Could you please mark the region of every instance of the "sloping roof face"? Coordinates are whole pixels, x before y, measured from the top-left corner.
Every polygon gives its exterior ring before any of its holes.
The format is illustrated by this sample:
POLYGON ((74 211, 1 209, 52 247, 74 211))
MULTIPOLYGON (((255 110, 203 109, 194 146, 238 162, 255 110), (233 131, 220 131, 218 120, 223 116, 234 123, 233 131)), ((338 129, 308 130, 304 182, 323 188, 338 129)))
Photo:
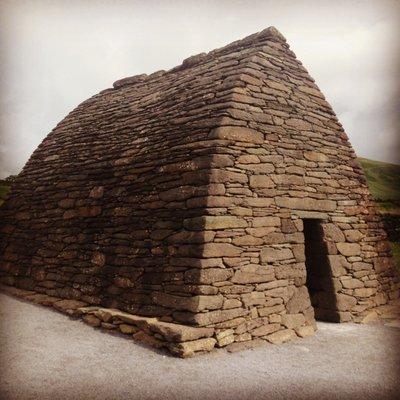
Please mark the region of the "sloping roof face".
POLYGON ((374 249, 375 243, 384 234, 370 206, 368 190, 347 137, 328 103, 279 33, 272 27, 264 31, 210 53, 191 57, 170 71, 123 79, 80 105, 55 128, 37 149, 18 178, 10 199, 1 210, 3 281, 55 295, 119 308, 133 313, 164 316, 185 323, 225 328, 253 321, 237 332, 248 339, 260 334, 248 332, 262 325, 271 325, 263 334, 288 327, 279 319, 287 312, 301 315, 292 329, 313 324, 313 310, 305 287, 304 240, 301 218, 318 218, 324 220, 331 267, 337 274, 336 290, 341 290, 340 275, 357 279, 350 271, 361 271, 372 278, 373 291, 356 293, 344 286, 339 309, 331 310, 339 320, 347 320, 358 313, 366 297, 377 296, 382 303, 396 289, 387 248, 374 249), (378 259, 382 276, 379 280, 372 277, 378 259), (347 239, 344 230, 352 231, 347 239))

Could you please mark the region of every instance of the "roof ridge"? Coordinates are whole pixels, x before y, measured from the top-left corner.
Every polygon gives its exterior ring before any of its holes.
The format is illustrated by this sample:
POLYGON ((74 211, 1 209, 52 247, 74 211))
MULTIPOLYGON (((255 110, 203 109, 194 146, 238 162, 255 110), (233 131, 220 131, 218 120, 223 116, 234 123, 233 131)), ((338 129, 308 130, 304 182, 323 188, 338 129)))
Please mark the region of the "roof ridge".
POLYGON ((213 50, 207 53, 200 53, 196 55, 193 55, 183 60, 181 64, 167 71, 163 70, 157 71, 149 75, 145 74, 140 74, 120 79, 114 82, 113 85, 114 89, 118 89, 122 87, 128 86, 144 82, 150 79, 159 77, 169 73, 181 71, 185 69, 190 68, 214 57, 225 53, 234 49, 253 45, 268 40, 278 41, 286 44, 286 39, 278 29, 273 26, 271 26, 259 32, 233 42, 220 48, 213 50))

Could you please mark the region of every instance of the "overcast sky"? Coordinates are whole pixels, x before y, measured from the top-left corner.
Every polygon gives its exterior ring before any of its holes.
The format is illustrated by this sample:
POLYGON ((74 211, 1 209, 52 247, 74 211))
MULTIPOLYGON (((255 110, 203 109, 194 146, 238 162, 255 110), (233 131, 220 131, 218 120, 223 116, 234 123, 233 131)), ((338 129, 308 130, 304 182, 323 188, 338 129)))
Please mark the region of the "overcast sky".
POLYGON ((181 63, 188 56, 219 47, 273 25, 284 34, 293 50, 319 85, 341 120, 358 155, 382 161, 400 162, 400 85, 400 28, 400 2, 391 0, 359 1, 311 1, 280 0, 248 1, 229 0, 201 1, 158 1, 42 0, 18 1, 2 0, 0 4, 0 85, 0 178, 19 172, 35 148, 58 122, 83 100, 112 85, 115 80, 128 76, 170 68, 181 63))

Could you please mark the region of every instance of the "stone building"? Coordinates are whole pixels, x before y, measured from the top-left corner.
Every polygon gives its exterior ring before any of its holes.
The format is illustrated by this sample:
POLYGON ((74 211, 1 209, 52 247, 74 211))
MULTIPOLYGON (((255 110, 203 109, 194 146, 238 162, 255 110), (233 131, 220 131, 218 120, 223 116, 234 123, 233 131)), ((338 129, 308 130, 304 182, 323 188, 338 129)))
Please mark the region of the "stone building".
MULTIPOLYGON (((54 128, 33 154, 16 180, 10 197, 1 210, 1 283, 53 298, 77 300, 77 304, 94 305, 81 312, 115 309, 131 314, 148 323, 143 331, 147 338, 158 332, 153 339, 162 342, 162 328, 147 329, 153 320, 170 329, 183 329, 187 326, 208 328, 186 337, 195 351, 211 347, 261 338, 275 343, 310 334, 315 330, 315 319, 339 322, 361 321, 375 308, 397 298, 399 286, 385 233, 373 206, 363 173, 344 130, 323 95, 278 31, 272 27, 219 49, 190 57, 174 69, 126 78, 82 103, 54 128)), ((110 325, 112 317, 100 322, 110 325)))

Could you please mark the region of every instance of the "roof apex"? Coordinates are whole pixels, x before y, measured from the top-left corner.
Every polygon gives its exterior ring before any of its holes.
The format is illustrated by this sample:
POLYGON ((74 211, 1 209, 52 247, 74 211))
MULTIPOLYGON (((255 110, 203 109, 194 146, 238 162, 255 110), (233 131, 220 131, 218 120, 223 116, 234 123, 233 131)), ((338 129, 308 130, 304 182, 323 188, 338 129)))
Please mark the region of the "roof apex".
POLYGON ((286 44, 286 39, 276 27, 271 26, 257 33, 248 36, 242 39, 237 40, 225 46, 218 48, 207 53, 202 53, 195 55, 193 55, 183 60, 181 64, 167 71, 158 71, 150 75, 142 74, 124 78, 116 81, 113 85, 114 89, 117 89, 121 87, 145 82, 149 78, 158 77, 167 73, 180 71, 198 64, 208 59, 229 51, 233 51, 235 49, 248 46, 254 46, 254 45, 267 40, 278 41, 286 44))

